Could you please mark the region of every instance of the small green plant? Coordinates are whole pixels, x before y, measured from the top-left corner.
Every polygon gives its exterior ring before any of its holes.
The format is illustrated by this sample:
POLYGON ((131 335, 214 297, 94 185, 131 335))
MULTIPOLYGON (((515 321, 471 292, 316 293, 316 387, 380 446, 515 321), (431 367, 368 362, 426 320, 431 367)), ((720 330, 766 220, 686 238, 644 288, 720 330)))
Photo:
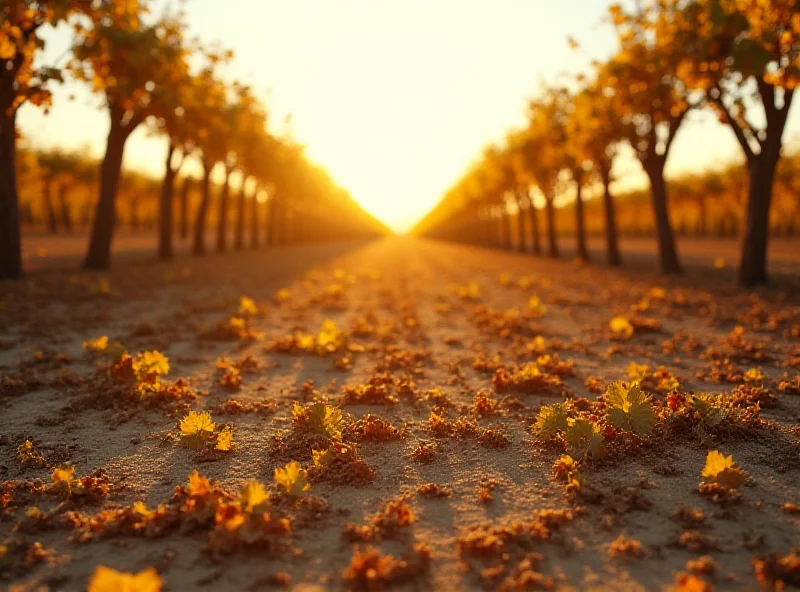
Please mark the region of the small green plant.
POLYGON ((322 435, 337 441, 341 440, 343 416, 340 410, 334 407, 328 405, 323 402, 317 402, 305 407, 295 402, 292 412, 293 421, 296 428, 307 429, 314 433, 322 435))
POLYGON ((609 424, 618 429, 636 434, 641 437, 649 436, 652 432, 656 419, 656 415, 649 396, 642 392, 637 381, 628 385, 620 381, 608 384, 604 398, 608 420, 609 424))
POLYGON ((564 434, 564 438, 570 450, 570 455, 574 458, 597 458, 603 455, 605 447, 605 439, 598 426, 589 420, 585 419, 570 419, 568 427, 564 434))
POLYGON ((535 422, 532 428, 534 435, 543 439, 550 438, 566 431, 568 427, 569 409, 565 403, 559 403, 551 405, 543 405, 538 414, 535 422))
POLYGON ((699 419, 708 427, 712 428, 717 426, 726 419, 728 412, 722 405, 721 398, 711 395, 693 395, 691 398, 691 403, 699 419))

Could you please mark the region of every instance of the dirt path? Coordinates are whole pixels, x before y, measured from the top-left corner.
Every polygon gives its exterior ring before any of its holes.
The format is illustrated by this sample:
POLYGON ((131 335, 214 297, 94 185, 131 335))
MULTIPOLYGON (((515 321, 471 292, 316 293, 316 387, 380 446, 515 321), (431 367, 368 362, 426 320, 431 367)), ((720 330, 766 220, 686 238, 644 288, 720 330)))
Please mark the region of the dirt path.
POLYGON ((297 589, 669 589, 692 574, 722 590, 750 590, 780 580, 797 584, 800 568, 784 557, 800 544, 800 441, 800 345, 800 293, 786 288, 757 293, 737 293, 721 270, 668 281, 644 271, 622 271, 411 239, 394 238, 368 243, 293 247, 165 264, 132 261, 105 275, 51 270, 19 283, 0 285, 0 476, 4 481, 0 494, 0 578, 26 589, 83 590, 99 563, 131 573, 155 566, 168 590, 260 590, 282 585, 297 589), (602 396, 607 384, 638 375, 652 397, 655 425, 643 438, 613 426, 602 396), (169 373, 158 382, 121 362, 118 351, 86 352, 81 344, 101 336, 120 342, 131 356, 156 349, 169 359, 169 373), (742 485, 698 487, 709 449, 731 455, 748 477, 742 485), (597 429, 593 447, 570 439, 565 431, 535 434, 537 420, 564 400, 565 425, 582 422, 597 429), (296 500, 274 485, 274 471, 293 459, 307 472, 311 487, 296 500), (218 427, 198 451, 181 432, 179 422, 191 411, 206 410, 218 427), (256 504, 237 493, 248 480, 261 482, 271 497, 256 504), (233 430, 233 450, 213 450, 225 423, 233 430), (313 419, 324 407, 344 413, 341 425, 313 419), (71 465, 75 472, 69 483, 53 484, 54 469, 71 465), (568 478, 561 457, 567 451, 580 465, 568 478), (189 475, 194 471, 217 482, 210 486, 189 475), (721 394, 699 401, 690 394, 721 394))
MULTIPOLYGON (((28 231, 23 236, 23 249, 26 268, 32 272, 48 270, 80 267, 88 242, 88 234, 82 230, 68 234, 49 234, 38 231, 28 231)), ((690 274, 700 277, 710 270, 718 276, 733 281, 735 268, 740 256, 740 245, 736 239, 710 239, 678 238, 678 249, 682 262, 690 274), (714 267, 723 263, 722 270, 714 267)), ((123 229, 116 233, 114 244, 114 258, 117 263, 149 261, 154 260, 157 247, 156 233, 152 230, 133 232, 123 229)), ((800 237, 790 238, 771 238, 769 248, 769 270, 774 279, 785 280, 800 277, 800 237)), ((651 237, 637 238, 624 236, 620 241, 620 249, 626 267, 648 270, 654 269, 657 264, 656 240, 651 237)), ((597 262, 605 262, 605 243, 603 237, 589 236, 588 249, 593 260, 597 262)), ((563 236, 558 238, 562 256, 567 260, 576 254, 575 242, 572 236, 563 236)), ((191 239, 183 240, 176 238, 174 242, 175 253, 179 256, 188 256, 191 249, 191 239)), ((215 237, 210 232, 206 243, 212 245, 215 237)))

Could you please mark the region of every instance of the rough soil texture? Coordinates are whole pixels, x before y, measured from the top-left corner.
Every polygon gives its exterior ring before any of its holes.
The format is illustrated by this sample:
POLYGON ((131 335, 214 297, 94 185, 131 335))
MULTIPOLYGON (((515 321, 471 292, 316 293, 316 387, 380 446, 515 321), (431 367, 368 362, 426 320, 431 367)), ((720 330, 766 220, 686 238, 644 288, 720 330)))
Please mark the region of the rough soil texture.
POLYGON ((83 590, 98 564, 133 573, 155 566, 167 590, 356 589, 541 589, 654 590, 710 584, 723 591, 799 585, 800 565, 789 555, 800 543, 800 297, 796 282, 757 292, 736 291, 725 270, 708 269, 683 279, 400 237, 375 242, 291 247, 163 263, 129 261, 104 274, 50 270, 0 288, 0 541, 0 588, 83 590), (608 383, 638 377, 656 414, 655 427, 643 438, 610 426, 603 394, 608 383), (120 342, 131 356, 156 349, 168 357, 170 369, 155 391, 141 392, 112 368, 116 354, 86 352, 83 343, 101 336, 120 342), (290 526, 248 536, 221 516, 246 481, 262 482, 272 497, 257 511, 290 526), (594 457, 569 444, 563 434, 535 434, 542 406, 566 401, 573 420, 594 422, 604 446, 594 457), (234 431, 231 452, 189 449, 178 425, 190 411, 204 411, 234 431), (699 491, 708 450, 730 454, 748 478, 737 488, 699 491), (322 402, 344 413, 341 440, 307 433, 291 409, 322 402), (279 491, 272 476, 291 459, 309 471, 310 489, 297 500, 279 491), (185 489, 192 471, 216 481, 217 509, 201 516, 185 489), (334 467, 315 467, 311 453, 339 446, 359 455, 334 467), (118 516, 140 500, 150 511, 162 504, 168 516, 138 517, 138 531, 118 516), (691 394, 715 394, 720 421, 701 419, 691 394), (72 465, 75 479, 95 474, 95 483, 52 484, 54 469, 72 465), (579 478, 569 484, 556 463, 567 452, 577 461, 579 478), (255 301, 255 310, 240 310, 243 295, 255 301), (628 322, 611 330, 615 316, 628 322))

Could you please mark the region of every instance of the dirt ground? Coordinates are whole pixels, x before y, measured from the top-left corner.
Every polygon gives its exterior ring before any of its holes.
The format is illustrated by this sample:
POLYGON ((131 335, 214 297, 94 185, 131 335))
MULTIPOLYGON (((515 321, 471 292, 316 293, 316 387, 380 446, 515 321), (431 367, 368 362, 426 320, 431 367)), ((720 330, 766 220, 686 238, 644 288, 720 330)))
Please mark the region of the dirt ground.
POLYGON ((132 249, 107 274, 74 271, 79 252, 58 256, 31 238, 26 244, 32 276, 0 288, 0 588, 18 590, 84 590, 98 564, 129 573, 155 567, 166 590, 378 589, 751 590, 800 585, 800 561, 790 553, 800 545, 800 249, 777 248, 777 285, 745 293, 733 287, 733 258, 716 249, 693 251, 687 277, 661 278, 640 264, 623 270, 408 238, 389 238, 370 242, 307 245, 158 263, 132 249), (614 422, 605 390, 610 383, 637 379, 649 395, 654 423, 638 435, 614 422), (208 411, 217 428, 199 443, 181 431, 181 422, 191 411, 208 411), (311 489, 282 491, 273 475, 294 459, 311 489), (160 351, 170 361, 168 374, 140 373, 138 353, 160 351), (731 456, 741 470, 701 477, 711 450, 731 456), (270 497, 255 504, 243 484, 261 482, 270 497), (543 430, 543 419, 557 408, 566 415, 557 430, 543 430), (224 425, 234 434, 231 450, 217 450, 224 425), (577 423, 593 431, 582 440, 569 435, 577 423), (87 343, 104 335, 121 346, 87 343), (714 269, 716 257, 726 257, 726 267, 714 269))

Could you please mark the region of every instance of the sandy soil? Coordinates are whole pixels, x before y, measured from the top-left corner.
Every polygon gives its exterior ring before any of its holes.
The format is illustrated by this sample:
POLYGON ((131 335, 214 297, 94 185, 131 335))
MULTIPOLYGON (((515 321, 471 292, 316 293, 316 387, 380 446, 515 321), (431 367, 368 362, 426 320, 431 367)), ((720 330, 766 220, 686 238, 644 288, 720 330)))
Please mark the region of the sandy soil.
POLYGON ((155 566, 168 590, 353 589, 582 589, 655 590, 706 583, 723 591, 798 583, 800 568, 784 558, 800 543, 800 294, 791 278, 768 290, 743 294, 733 287, 731 270, 695 269, 686 277, 665 279, 642 269, 620 270, 406 238, 372 242, 292 247, 163 263, 123 258, 112 272, 99 274, 52 268, 17 283, 0 284, 0 494, 0 587, 83 591, 98 564, 133 573, 155 566), (213 512, 202 516, 182 489, 193 470, 217 482, 219 499, 231 505, 242 483, 257 479, 272 493, 264 514, 291 522, 291 531, 248 538, 213 512), (647 365, 643 385, 658 416, 652 433, 642 438, 610 427, 602 392, 611 381, 629 380, 630 363, 647 365), (156 392, 139 392, 109 369, 114 357, 83 351, 82 342, 106 335, 132 354, 158 349, 171 365, 156 392), (292 413, 294 403, 307 406, 322 401, 344 413, 342 444, 356 449, 362 462, 315 468, 311 452, 341 445, 307 433, 292 413), (542 406, 567 401, 572 414, 598 424, 605 449, 594 458, 580 454, 559 435, 549 438, 533 433, 542 406), (232 452, 190 450, 180 436, 179 421, 191 411, 209 410, 217 425, 230 424, 235 443, 232 452), (709 449, 731 455, 748 477, 740 487, 700 494, 701 475, 709 449), (273 472, 294 458, 308 471, 311 488, 297 501, 277 490, 273 472), (719 393, 720 423, 701 421, 690 394, 719 393), (298 335, 318 335, 327 318, 337 327, 329 350, 307 351, 298 335), (564 483, 553 466, 566 451, 577 459, 580 485, 564 483), (131 506, 139 500, 151 510, 164 503, 165 517, 138 518, 141 530, 130 528, 131 506), (95 473, 96 483, 53 484, 53 470, 72 465, 75 479, 95 473), (608 323, 617 316, 627 319, 634 333, 614 333, 608 323), (238 369, 242 384, 224 379, 226 360, 238 369), (254 300, 257 311, 239 311, 242 295, 254 300), (248 321, 232 330, 227 320, 244 314, 248 321), (183 388, 167 388, 181 378, 183 388))
MULTIPOLYGON (((88 241, 88 233, 83 231, 53 234, 30 230, 23 234, 23 250, 26 268, 31 272, 69 267, 79 267, 84 257, 88 241)), ((701 275, 721 261, 731 278, 740 255, 740 244, 734 239, 709 239, 679 238, 678 249, 683 263, 689 271, 701 275)), ((782 280, 800 277, 800 237, 771 239, 769 248, 771 276, 782 280)), ((116 259, 125 262, 152 259, 157 248, 155 233, 149 230, 131 231, 123 229, 116 234, 113 246, 116 259)), ((639 238, 623 237, 619 243, 626 267, 652 269, 656 264, 656 244, 653 238, 645 237, 639 238)), ((605 261, 605 243, 601 236, 589 236, 588 248, 594 261, 605 261)), ((572 236, 558 237, 563 258, 575 257, 575 242, 572 236)), ((191 240, 175 239, 174 248, 177 255, 189 255, 191 240)), ((215 236, 210 232, 206 243, 213 247, 215 236)))

